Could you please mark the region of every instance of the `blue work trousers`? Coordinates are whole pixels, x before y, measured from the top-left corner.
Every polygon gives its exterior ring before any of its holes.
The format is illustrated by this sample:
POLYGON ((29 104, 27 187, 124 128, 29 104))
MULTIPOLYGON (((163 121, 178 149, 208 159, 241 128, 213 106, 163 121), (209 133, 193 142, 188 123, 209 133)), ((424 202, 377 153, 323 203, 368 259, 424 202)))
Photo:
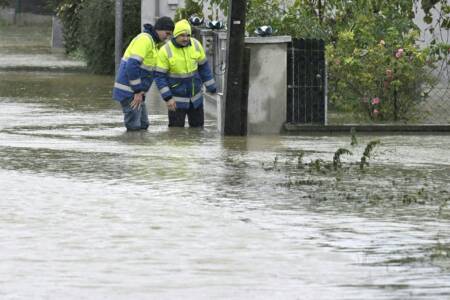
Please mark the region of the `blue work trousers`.
POLYGON ((124 124, 128 131, 134 131, 143 129, 144 130, 148 128, 149 124, 148 112, 146 107, 145 100, 141 103, 140 107, 136 109, 131 108, 130 104, 133 100, 133 98, 127 99, 120 102, 122 107, 122 109, 124 116, 124 124))

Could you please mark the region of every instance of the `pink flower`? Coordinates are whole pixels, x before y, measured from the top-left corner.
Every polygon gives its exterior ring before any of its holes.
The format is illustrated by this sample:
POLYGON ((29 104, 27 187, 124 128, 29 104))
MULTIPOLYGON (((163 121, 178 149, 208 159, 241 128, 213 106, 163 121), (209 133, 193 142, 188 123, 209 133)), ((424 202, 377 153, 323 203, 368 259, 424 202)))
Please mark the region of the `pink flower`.
POLYGON ((380 104, 380 100, 379 97, 376 97, 372 99, 371 102, 372 105, 376 105, 380 104))
POLYGON ((396 58, 400 58, 402 57, 404 53, 404 49, 400 48, 396 51, 395 56, 396 58))

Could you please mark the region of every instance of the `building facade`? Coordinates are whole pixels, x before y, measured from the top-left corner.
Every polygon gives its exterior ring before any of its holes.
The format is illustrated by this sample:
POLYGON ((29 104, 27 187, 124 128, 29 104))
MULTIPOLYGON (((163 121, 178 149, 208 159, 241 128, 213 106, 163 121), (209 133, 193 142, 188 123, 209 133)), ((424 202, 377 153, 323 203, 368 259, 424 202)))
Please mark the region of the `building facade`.
POLYGON ((180 7, 184 7, 184 0, 142 0, 141 5, 141 24, 148 23, 154 24, 158 17, 164 16, 175 17, 176 9, 180 7))

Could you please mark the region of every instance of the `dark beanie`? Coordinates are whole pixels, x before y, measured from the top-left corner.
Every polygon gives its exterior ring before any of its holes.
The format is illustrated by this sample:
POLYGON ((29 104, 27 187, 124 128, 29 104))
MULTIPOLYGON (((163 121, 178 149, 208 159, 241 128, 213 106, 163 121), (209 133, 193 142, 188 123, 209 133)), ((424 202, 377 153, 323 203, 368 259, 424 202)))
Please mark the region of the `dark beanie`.
POLYGON ((173 31, 174 29, 174 23, 170 17, 167 17, 166 16, 159 18, 156 22, 154 28, 156 30, 173 31))

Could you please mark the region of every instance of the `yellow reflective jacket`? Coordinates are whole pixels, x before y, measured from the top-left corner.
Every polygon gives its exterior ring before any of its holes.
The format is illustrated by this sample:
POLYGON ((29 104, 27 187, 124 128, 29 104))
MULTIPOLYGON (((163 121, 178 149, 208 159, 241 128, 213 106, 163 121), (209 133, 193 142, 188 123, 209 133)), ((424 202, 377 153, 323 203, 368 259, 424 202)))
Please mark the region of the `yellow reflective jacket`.
POLYGON ((216 92, 216 85, 207 61, 205 52, 200 42, 191 37, 189 46, 179 46, 174 39, 168 42, 159 50, 155 75, 155 80, 157 85, 164 100, 175 99, 179 108, 189 108, 189 103, 193 103, 194 107, 199 107, 203 102, 202 92, 201 91, 203 83, 210 92, 216 92))
POLYGON ((119 67, 114 85, 113 94, 113 98, 119 101, 132 98, 135 93, 148 91, 154 78, 154 71, 156 67, 158 50, 156 43, 157 39, 157 35, 153 28, 148 26, 145 31, 136 36, 130 43, 123 56, 119 67))

